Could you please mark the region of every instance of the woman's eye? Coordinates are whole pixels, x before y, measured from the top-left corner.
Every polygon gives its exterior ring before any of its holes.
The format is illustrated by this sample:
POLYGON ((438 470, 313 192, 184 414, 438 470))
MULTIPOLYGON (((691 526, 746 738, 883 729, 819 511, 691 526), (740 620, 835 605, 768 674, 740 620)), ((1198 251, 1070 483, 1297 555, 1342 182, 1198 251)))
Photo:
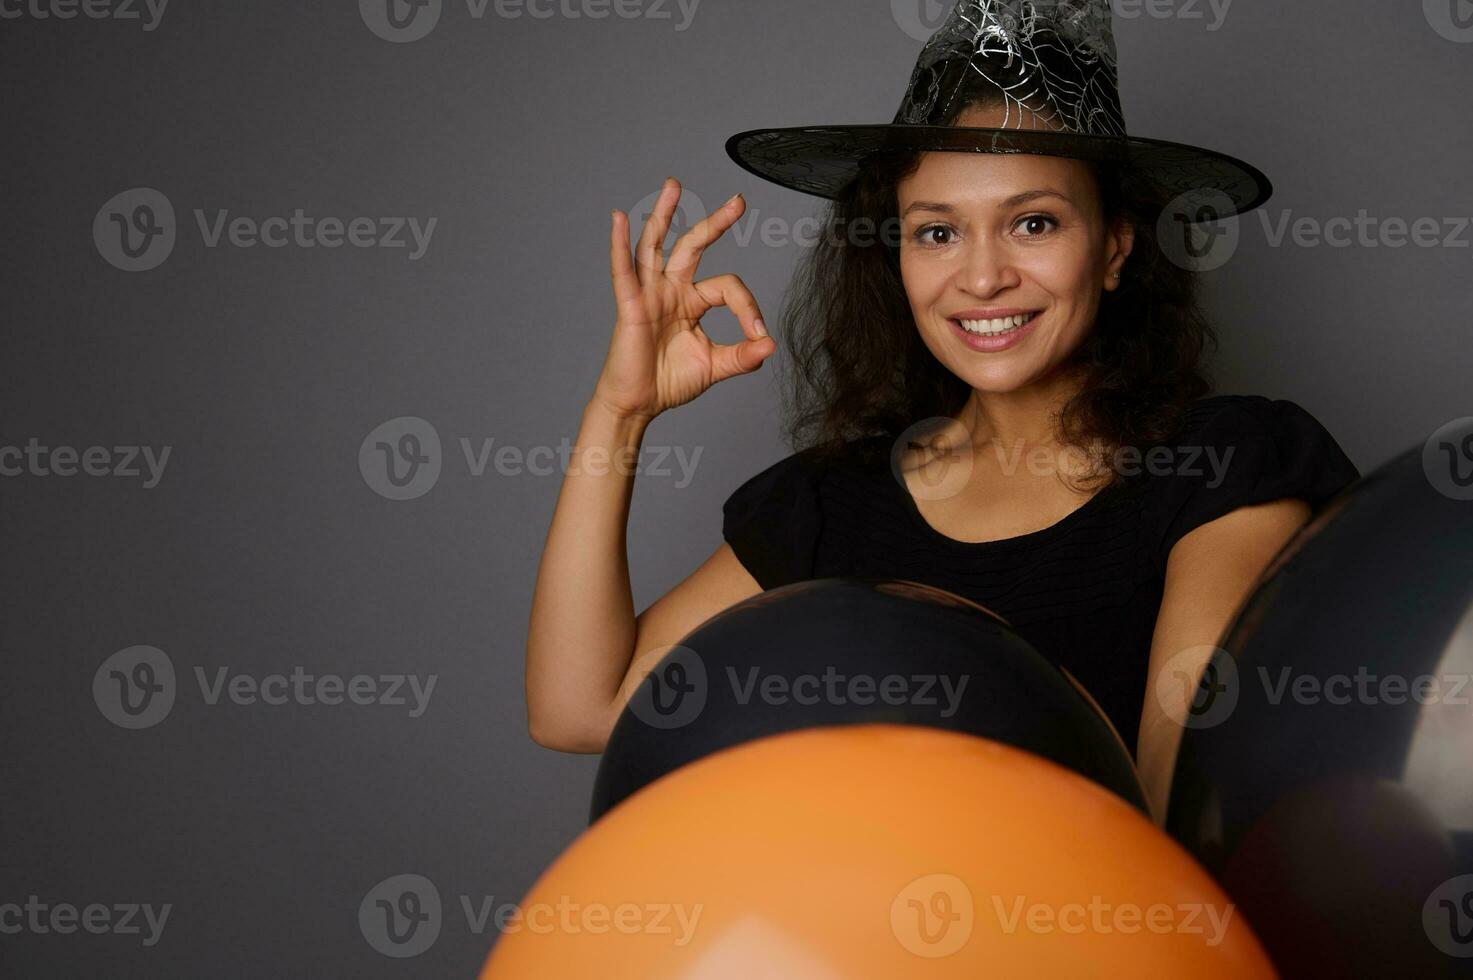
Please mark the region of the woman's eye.
POLYGON ((1057 227, 1059 222, 1051 216, 1040 214, 1036 214, 1021 218, 1017 226, 1029 231, 1031 237, 1041 234, 1048 229, 1039 226, 1050 226, 1057 227))
POLYGON ((938 233, 949 237, 953 233, 947 225, 935 224, 920 228, 915 234, 916 240, 926 245, 943 245, 949 243, 945 240, 941 241, 928 237, 938 233))

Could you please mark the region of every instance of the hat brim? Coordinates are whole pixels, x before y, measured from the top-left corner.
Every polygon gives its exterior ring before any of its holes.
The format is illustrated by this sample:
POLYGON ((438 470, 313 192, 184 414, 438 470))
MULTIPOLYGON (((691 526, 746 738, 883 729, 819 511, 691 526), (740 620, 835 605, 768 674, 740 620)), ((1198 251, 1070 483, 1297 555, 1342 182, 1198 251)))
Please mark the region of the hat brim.
POLYGON ((750 130, 731 136, 725 150, 736 163, 753 174, 790 189, 833 200, 856 177, 865 158, 888 151, 932 151, 1036 154, 1127 164, 1152 179, 1167 192, 1188 221, 1217 220, 1251 210, 1269 200, 1273 186, 1262 172, 1242 160, 1197 146, 1137 137, 1095 136, 1044 130, 890 124, 886 125, 851 125, 750 130))

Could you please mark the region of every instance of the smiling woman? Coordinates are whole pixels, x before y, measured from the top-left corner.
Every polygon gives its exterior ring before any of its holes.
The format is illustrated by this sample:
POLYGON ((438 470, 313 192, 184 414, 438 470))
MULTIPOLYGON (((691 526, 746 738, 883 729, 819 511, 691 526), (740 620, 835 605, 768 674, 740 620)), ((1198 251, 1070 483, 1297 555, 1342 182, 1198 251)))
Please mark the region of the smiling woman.
MULTIPOLYGON (((1331 435, 1295 402, 1211 392, 1203 364, 1214 334, 1197 303, 1195 274, 1165 253, 1157 230, 1240 213, 1268 199, 1269 183, 1255 168, 1215 151, 1126 135, 1118 98, 1108 0, 962 0, 922 52, 894 124, 739 132, 726 145, 736 162, 769 181, 832 200, 821 235, 800 266, 777 332, 790 349, 789 435, 796 451, 744 482, 724 504, 723 545, 679 585, 635 617, 624 545, 630 482, 569 474, 538 576, 528 648, 528 722, 539 743, 574 751, 601 751, 627 698, 663 654, 707 618, 754 593, 803 580, 840 577, 899 579, 940 587, 992 610, 1084 685, 1126 740, 1160 820, 1188 698, 1231 616, 1270 559, 1318 505, 1359 476, 1331 435)), ((669 179, 632 255, 622 214, 613 214, 611 268, 620 318, 578 442, 580 452, 637 448, 649 421, 725 379, 756 371, 775 349, 754 296, 735 275, 694 278, 703 254, 743 213, 740 194, 680 238, 666 261, 661 248, 681 194, 669 179), (718 304, 736 313, 746 339, 718 347, 704 334, 699 319, 718 304)))
MULTIPOLYGON (((806 255, 780 325, 792 366, 789 436, 800 451, 747 481, 725 505, 725 539, 762 588, 829 576, 895 577, 940 586, 992 609, 1082 681, 1125 736, 1160 819, 1190 691, 1230 618, 1270 558, 1317 506, 1359 475, 1327 431, 1296 403, 1253 396, 1213 396, 1204 363, 1216 337, 1197 301, 1197 274, 1169 257, 1157 235, 1209 212, 1188 202, 1213 201, 1219 213, 1247 209, 1267 198, 1267 181, 1245 164, 1203 150, 1122 144, 1104 136, 1074 144, 1085 120, 1120 119, 1112 90, 1098 105, 1100 60, 1061 67, 1042 43, 1031 49, 1034 83, 1075 69, 1075 86, 1030 83, 1009 53, 993 46, 1010 4, 962 2, 923 56, 894 126, 880 139, 865 127, 739 134, 728 147, 743 164, 775 181, 831 197, 826 234, 806 255), (1186 464, 1131 469, 1121 459, 1169 459, 1217 459, 1212 475, 1186 464), (895 230, 878 244, 843 232, 872 226, 895 230), (847 156, 853 175, 815 187, 847 156), (1084 93, 1075 104, 1043 97, 1049 91, 1084 93)), ((1077 3, 1057 5, 1059 17, 1092 7, 1077 3)), ((1060 20, 1054 42, 1079 23, 1060 20)))

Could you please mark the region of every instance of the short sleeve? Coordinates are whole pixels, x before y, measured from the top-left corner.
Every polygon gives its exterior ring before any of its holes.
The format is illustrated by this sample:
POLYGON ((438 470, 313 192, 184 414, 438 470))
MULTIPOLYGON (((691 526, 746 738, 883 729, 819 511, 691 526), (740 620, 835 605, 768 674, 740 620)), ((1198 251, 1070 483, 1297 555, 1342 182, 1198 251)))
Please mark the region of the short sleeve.
POLYGON ((818 486, 825 468, 811 452, 795 453, 753 476, 735 490, 723 505, 723 536, 745 568, 764 590, 812 578, 818 538, 822 524, 818 486))
MULTIPOLYGON (((1242 395, 1207 398, 1194 405, 1182 436, 1166 447, 1170 456, 1158 454, 1156 462, 1165 464, 1155 510, 1158 546, 1155 553, 1158 567, 1164 569, 1172 547, 1188 532, 1238 508, 1285 498, 1303 499, 1315 510, 1361 476, 1333 437, 1315 417, 1292 401, 1242 395)), ((1148 452, 1142 462, 1149 472, 1153 461, 1148 452)))

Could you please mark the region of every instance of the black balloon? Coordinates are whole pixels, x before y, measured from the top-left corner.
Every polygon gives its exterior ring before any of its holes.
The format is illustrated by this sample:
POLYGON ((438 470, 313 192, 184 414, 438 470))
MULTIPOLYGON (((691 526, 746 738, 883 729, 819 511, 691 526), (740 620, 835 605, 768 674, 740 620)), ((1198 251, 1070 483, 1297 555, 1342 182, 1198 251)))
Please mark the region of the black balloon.
POLYGON ((976 735, 1028 750, 1098 782, 1144 811, 1143 795, 1129 755, 1115 730, 1081 688, 991 612, 944 590, 909 582, 834 578, 807 581, 767 591, 735 605, 706 621, 666 654, 635 691, 612 731, 595 779, 590 822, 653 780, 718 750, 777 733, 825 725, 869 723, 924 725, 976 735))
POLYGON ((1228 631, 1189 711, 1169 805, 1167 830, 1219 878, 1286 977, 1430 977, 1473 976, 1473 686, 1473 437, 1460 435, 1406 452, 1337 496, 1286 546, 1228 631))

